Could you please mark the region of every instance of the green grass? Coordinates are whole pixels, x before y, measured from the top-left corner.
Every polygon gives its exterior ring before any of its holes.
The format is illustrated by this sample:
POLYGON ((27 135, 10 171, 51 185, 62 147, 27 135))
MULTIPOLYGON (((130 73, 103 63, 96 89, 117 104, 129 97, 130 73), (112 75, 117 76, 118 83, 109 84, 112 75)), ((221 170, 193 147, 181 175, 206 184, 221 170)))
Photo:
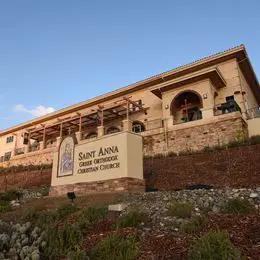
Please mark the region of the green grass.
POLYGON ((184 233, 190 233, 188 234, 196 233, 201 231, 205 223, 205 217, 201 216, 196 216, 187 222, 183 222, 180 227, 180 231, 184 233))
POLYGON ((256 210, 252 204, 246 199, 234 198, 235 199, 230 199, 222 206, 221 211, 225 213, 246 214, 250 214, 255 212, 256 210))
POLYGON ((218 231, 214 232, 210 231, 212 232, 209 232, 205 235, 201 237, 189 251, 188 254, 188 260, 240 260, 245 259, 241 252, 236 248, 235 248, 231 242, 227 233, 225 232, 218 231))
POLYGON ((60 220, 64 219, 64 218, 73 213, 77 212, 79 209, 75 204, 71 204, 68 203, 60 205, 57 209, 57 215, 60 220))
POLYGON ((136 236, 133 236, 121 237, 115 234, 112 234, 107 237, 101 241, 98 245, 89 252, 89 259, 94 260, 135 260, 137 257, 139 253, 139 244, 138 240, 136 236))
POLYGON ((94 223, 100 220, 106 219, 108 211, 106 206, 91 206, 87 208, 82 210, 81 211, 77 220, 78 225, 83 229, 89 229, 92 225, 94 223))
POLYGON ((172 202, 169 206, 168 211, 168 215, 177 217, 182 218, 186 218, 191 217, 193 209, 193 205, 191 203, 187 202, 172 202))
POLYGON ((62 259, 62 257, 67 255, 68 253, 72 254, 72 252, 77 252, 81 245, 81 240, 82 242, 83 237, 82 233, 80 229, 77 225, 65 223, 64 226, 60 227, 50 227, 47 231, 45 240, 46 238, 47 245, 44 252, 45 255, 48 256, 48 259, 62 259))
POLYGON ((121 228, 126 227, 138 227, 142 222, 146 222, 148 218, 147 214, 143 212, 136 211, 132 211, 127 214, 123 215, 122 216, 118 218, 117 222, 117 226, 121 228))

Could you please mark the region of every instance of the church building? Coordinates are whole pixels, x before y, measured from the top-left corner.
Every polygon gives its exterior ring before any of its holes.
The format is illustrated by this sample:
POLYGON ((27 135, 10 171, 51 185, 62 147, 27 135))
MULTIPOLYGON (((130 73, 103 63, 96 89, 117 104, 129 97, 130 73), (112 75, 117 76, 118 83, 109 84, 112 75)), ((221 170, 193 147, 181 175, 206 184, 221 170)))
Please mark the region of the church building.
POLYGON ((244 45, 221 52, 149 78, 111 92, 65 108, 9 128, 0 132, 0 166, 5 167, 17 165, 46 164, 52 163, 53 154, 57 151, 62 139, 69 135, 75 135, 78 143, 86 143, 101 138, 105 135, 113 135, 123 131, 134 132, 143 137, 143 156, 153 156, 158 154, 179 153, 187 151, 197 151, 209 146, 224 145, 232 141, 239 141, 254 135, 260 135, 260 88, 258 80, 250 61, 244 45))

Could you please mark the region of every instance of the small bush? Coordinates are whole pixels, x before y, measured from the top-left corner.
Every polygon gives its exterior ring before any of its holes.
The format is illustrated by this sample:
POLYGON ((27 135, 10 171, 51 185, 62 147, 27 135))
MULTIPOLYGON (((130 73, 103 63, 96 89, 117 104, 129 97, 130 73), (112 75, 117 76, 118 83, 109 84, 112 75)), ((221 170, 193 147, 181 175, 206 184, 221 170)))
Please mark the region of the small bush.
POLYGON ((11 211, 12 208, 11 207, 10 203, 6 201, 0 201, 0 213, 5 213, 3 212, 11 211))
POLYGON ((250 139, 250 143, 251 145, 260 144, 260 135, 254 135, 256 136, 251 136, 250 139))
POLYGON ((106 218, 107 216, 108 211, 106 207, 100 206, 90 206, 92 207, 88 207, 88 208, 81 211, 77 222, 80 227, 80 228, 85 229, 90 227, 91 225, 99 220, 102 220, 106 218))
POLYGON ((49 226, 49 225, 53 223, 57 220, 57 216, 56 212, 48 211, 42 211, 44 212, 39 212, 38 217, 36 221, 36 225, 43 227, 49 226))
POLYGON ((244 146, 249 144, 247 140, 245 139, 237 139, 233 140, 227 143, 227 147, 229 148, 234 147, 244 146))
POLYGON ((170 216, 175 216, 181 218, 186 218, 191 217, 193 208, 192 204, 191 204, 187 202, 175 202, 169 205, 168 212, 170 216))
POLYGON ((129 213, 118 218, 117 222, 117 226, 122 228, 125 227, 137 227, 143 222, 147 221, 148 217, 146 213, 143 212, 133 211, 129 213))
POLYGON ((60 227, 53 227, 49 228, 46 235, 46 239, 47 245, 44 252, 49 258, 47 259, 59 259, 63 256, 67 255, 69 252, 76 251, 80 246, 83 237, 81 232, 78 226, 73 224, 69 224, 65 223, 64 226, 60 227))
POLYGON ((183 222, 180 227, 180 231, 184 233, 190 233, 188 234, 195 233, 201 231, 205 222, 205 218, 201 216, 196 216, 193 218, 188 222, 183 222))
POLYGON ((138 238, 134 236, 122 237, 117 236, 119 235, 112 234, 100 242, 96 247, 91 250, 89 254, 89 258, 92 260, 105 260, 109 259, 112 260, 135 260, 137 257, 139 253, 139 244, 137 239, 138 238))
POLYGON ((176 157, 177 155, 178 154, 172 151, 171 151, 169 152, 168 152, 167 156, 170 157, 176 157))
POLYGON ((67 254, 67 260, 89 260, 89 258, 84 251, 78 250, 80 251, 72 251, 67 254))
POLYGON ((32 208, 31 208, 27 211, 25 213, 22 217, 22 220, 27 222, 28 221, 35 223, 39 217, 41 211, 45 210, 44 209, 42 206, 36 206, 32 208))
POLYGON ((4 192, 1 192, 0 195, 0 201, 4 201, 9 202, 13 200, 16 200, 17 199, 15 191, 8 191, 4 192))
POLYGON ((49 187, 44 187, 40 189, 39 192, 42 196, 48 196, 49 194, 49 187))
POLYGON ((79 208, 74 204, 62 204, 64 205, 60 205, 57 209, 57 215, 59 219, 64 219, 64 218, 72 213, 73 213, 79 210, 79 208))
POLYGON ((240 213, 247 214, 254 213, 255 211, 255 209, 253 205, 247 200, 245 199, 236 198, 232 199, 229 199, 223 206, 221 210, 222 212, 229 213, 240 213))
POLYGON ((191 260, 240 260, 245 259, 237 248, 234 247, 231 242, 227 233, 225 232, 218 231, 216 232, 210 232, 200 238, 190 250, 189 249, 188 255, 188 259, 191 260))

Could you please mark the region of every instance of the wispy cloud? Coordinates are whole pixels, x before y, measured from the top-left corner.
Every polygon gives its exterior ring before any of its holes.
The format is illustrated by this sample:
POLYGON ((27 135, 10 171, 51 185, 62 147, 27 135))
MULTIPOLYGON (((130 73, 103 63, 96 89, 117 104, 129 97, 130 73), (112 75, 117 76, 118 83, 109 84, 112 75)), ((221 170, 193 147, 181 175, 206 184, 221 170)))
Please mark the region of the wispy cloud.
POLYGON ((26 108, 25 106, 21 104, 18 104, 14 106, 14 110, 15 112, 19 112, 28 113, 36 117, 42 116, 55 111, 55 109, 51 107, 45 107, 41 105, 34 107, 36 108, 30 109, 26 108))

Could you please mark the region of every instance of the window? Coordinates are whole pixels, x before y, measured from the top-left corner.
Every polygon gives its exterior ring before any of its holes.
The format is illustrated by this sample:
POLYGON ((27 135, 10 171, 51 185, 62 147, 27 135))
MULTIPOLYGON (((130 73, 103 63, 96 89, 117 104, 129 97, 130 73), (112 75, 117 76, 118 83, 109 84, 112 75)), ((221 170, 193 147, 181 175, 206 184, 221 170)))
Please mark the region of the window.
POLYGON ((11 157, 11 152, 6 152, 4 155, 4 161, 9 161, 11 157))
POLYGON ((27 145, 29 142, 29 134, 28 133, 24 133, 23 144, 27 145))
POLYGON ((138 121, 134 121, 132 127, 132 131, 136 133, 139 133, 145 131, 145 127, 143 123, 138 121))
POLYGON ((8 136, 10 137, 7 137, 6 143, 10 143, 13 142, 13 136, 8 136))
POLYGON ((134 102, 138 104, 139 105, 133 104, 132 107, 132 111, 134 112, 140 109, 140 106, 142 106, 142 100, 140 99, 134 102))
POLYGON ((234 96, 233 95, 231 96, 227 96, 226 98, 226 102, 233 101, 234 101, 234 96))

